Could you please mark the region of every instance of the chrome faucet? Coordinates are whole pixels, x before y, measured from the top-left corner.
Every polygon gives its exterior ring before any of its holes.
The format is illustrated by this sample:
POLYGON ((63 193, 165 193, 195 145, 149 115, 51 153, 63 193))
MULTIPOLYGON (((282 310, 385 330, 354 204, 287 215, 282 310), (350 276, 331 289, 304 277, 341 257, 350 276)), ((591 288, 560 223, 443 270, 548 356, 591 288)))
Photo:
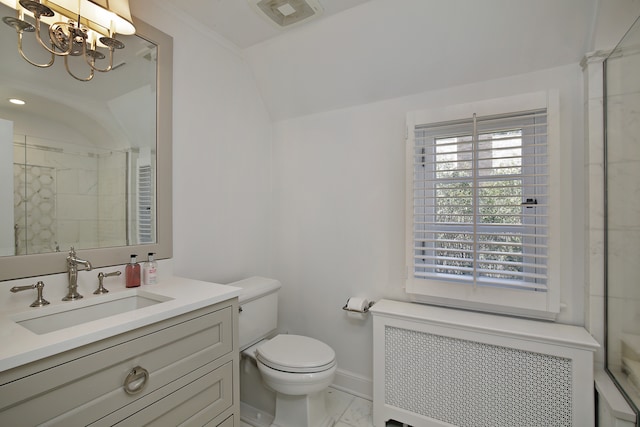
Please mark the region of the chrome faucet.
POLYGON ((66 259, 67 262, 69 283, 68 288, 68 294, 61 300, 66 301, 71 301, 83 298, 83 296, 78 293, 77 288, 78 264, 84 265, 86 271, 90 271, 92 269, 91 262, 77 258, 75 251, 72 246, 66 259))
POLYGON ((110 273, 106 273, 106 274, 102 272, 98 273, 99 285, 97 289, 93 293, 97 295, 102 294, 108 293, 110 291, 105 288, 104 289, 103 281, 105 277, 117 276, 121 275, 121 271, 115 271, 110 273))
POLYGON ((41 307, 49 304, 49 302, 43 298, 43 291, 45 284, 41 281, 39 281, 35 284, 23 286, 14 286, 9 290, 13 293, 20 292, 26 290, 33 289, 37 289, 37 299, 29 307, 41 307))

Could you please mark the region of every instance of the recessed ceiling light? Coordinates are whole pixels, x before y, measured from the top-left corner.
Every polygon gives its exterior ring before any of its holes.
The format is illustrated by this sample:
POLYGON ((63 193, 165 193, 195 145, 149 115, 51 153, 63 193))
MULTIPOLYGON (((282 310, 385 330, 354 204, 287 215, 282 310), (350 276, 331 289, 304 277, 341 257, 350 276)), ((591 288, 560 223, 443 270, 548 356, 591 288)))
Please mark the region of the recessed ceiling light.
POLYGON ((16 105, 25 105, 26 103, 25 101, 20 99, 15 98, 11 98, 10 97, 9 102, 16 105))

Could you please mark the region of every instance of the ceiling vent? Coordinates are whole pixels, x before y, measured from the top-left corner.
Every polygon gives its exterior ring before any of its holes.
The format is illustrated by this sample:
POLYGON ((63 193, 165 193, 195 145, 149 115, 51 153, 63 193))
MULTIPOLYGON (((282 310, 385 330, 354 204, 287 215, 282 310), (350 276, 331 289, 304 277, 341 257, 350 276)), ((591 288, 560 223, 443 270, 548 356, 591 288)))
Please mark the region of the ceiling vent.
POLYGON ((248 0, 253 9, 260 15, 279 28, 285 28, 311 20, 321 15, 324 10, 318 0, 248 0))

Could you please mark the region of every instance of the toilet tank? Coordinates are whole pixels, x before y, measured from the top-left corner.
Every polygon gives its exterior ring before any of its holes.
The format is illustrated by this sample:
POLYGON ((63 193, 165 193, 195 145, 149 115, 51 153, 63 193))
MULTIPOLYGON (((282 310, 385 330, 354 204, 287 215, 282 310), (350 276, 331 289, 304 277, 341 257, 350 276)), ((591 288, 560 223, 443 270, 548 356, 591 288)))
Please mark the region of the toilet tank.
POLYGON ((277 293, 281 286, 280 282, 274 279, 255 276, 250 278, 231 283, 228 285, 242 288, 239 298, 240 311, 239 316, 239 345, 241 351, 276 331, 277 325, 278 299, 277 293))

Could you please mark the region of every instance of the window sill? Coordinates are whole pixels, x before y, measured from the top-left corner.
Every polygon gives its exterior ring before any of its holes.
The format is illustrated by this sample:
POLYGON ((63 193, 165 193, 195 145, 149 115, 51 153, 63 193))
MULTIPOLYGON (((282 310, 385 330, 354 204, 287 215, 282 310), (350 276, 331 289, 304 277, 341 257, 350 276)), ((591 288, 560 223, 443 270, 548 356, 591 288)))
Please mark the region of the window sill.
POLYGON ((545 292, 532 292, 517 290, 490 288, 478 288, 474 290, 469 286, 452 283, 443 283, 422 281, 422 283, 407 283, 405 291, 412 302, 421 303, 474 311, 551 321, 555 321, 559 311, 549 310, 549 295, 545 292))

